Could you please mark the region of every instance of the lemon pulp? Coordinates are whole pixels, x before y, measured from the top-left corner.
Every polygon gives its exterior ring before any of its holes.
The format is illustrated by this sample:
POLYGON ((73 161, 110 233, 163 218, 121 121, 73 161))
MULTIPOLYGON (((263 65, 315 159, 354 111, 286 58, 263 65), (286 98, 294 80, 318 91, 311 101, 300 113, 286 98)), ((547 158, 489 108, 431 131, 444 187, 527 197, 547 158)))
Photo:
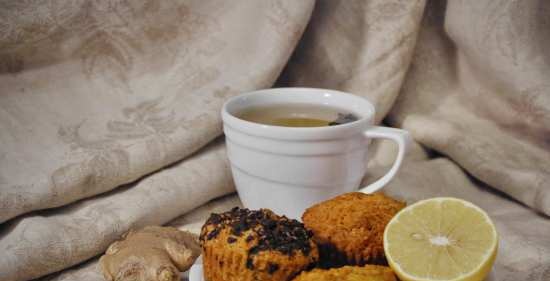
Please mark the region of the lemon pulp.
POLYGON ((414 281, 427 280, 461 280, 470 281, 483 280, 490 270, 496 256, 498 239, 496 230, 488 215, 478 207, 466 201, 454 198, 433 198, 418 202, 403 209, 391 220, 385 230, 384 237, 384 244, 385 254, 389 264, 401 279, 414 281))

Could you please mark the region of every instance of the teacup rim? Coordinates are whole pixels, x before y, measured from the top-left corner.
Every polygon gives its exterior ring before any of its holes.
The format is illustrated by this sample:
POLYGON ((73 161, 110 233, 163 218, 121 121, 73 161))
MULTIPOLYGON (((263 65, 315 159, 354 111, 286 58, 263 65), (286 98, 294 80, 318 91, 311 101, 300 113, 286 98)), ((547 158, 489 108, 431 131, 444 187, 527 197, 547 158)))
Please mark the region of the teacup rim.
MULTIPOLYGON (((245 134, 275 139, 294 140, 321 140, 345 138, 363 131, 368 127, 372 125, 375 114, 375 109, 373 104, 367 98, 336 90, 318 88, 296 87, 281 87, 277 88, 262 89, 244 93, 230 98, 224 104, 221 111, 222 119, 225 127, 230 127, 245 134), (232 104, 246 99, 255 95, 263 95, 282 94, 303 95, 307 95, 323 93, 323 98, 327 98, 339 96, 359 103, 366 112, 361 112, 358 120, 348 123, 335 126, 321 127, 291 127, 267 125, 248 121, 239 118, 230 113, 228 109, 232 104)), ((348 109, 356 114, 356 110, 348 109)))

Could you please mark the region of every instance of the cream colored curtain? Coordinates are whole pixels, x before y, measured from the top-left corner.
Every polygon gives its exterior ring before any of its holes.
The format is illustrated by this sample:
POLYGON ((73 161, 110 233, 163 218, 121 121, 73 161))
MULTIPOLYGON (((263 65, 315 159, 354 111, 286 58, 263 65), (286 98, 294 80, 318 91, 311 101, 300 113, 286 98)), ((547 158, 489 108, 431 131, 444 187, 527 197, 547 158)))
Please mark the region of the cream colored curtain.
MULTIPOLYGON (((276 86, 322 87, 347 91, 368 98, 377 105, 376 121, 411 131, 416 143, 398 177, 384 191, 409 202, 433 196, 455 196, 469 200, 489 211, 502 237, 495 272, 498 280, 550 280, 550 85, 550 1, 538 0, 427 1, 421 0, 230 1, 84 0, 15 1, 0 0, 0 223, 0 280, 27 280, 39 277, 54 280, 102 280, 95 259, 113 240, 128 229, 152 224, 173 224, 196 231, 210 210, 223 210, 239 203, 234 195, 213 202, 190 214, 192 209, 234 191, 221 136, 220 106, 227 98, 254 89, 276 86)), ((395 152, 391 143, 376 143, 366 183, 386 171, 395 152)))

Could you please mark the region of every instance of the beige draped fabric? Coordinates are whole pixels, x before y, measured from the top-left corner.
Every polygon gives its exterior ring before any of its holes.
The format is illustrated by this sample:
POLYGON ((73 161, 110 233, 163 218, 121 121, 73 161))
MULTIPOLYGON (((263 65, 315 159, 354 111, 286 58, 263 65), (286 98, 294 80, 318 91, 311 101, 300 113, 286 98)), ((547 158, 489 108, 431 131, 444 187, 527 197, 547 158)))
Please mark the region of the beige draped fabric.
MULTIPOLYGON (((209 201, 234 191, 223 144, 219 111, 226 98, 251 90, 275 86, 321 87, 342 90, 370 99, 377 107, 376 121, 409 130, 416 141, 399 175, 383 191, 408 202, 436 196, 453 196, 469 200, 488 211, 500 234, 500 250, 494 270, 497 280, 550 280, 550 1, 538 0, 427 1, 421 0, 228 1, 216 0, 158 1, 80 0, 0 1, 0 254, 0 280, 27 280, 40 277, 49 280, 102 280, 95 260, 115 238, 130 228, 167 223, 196 231, 211 210, 221 211, 240 203, 234 194, 191 211, 209 201)), ((387 169, 396 153, 390 142, 375 143, 365 182, 373 180, 387 169)))

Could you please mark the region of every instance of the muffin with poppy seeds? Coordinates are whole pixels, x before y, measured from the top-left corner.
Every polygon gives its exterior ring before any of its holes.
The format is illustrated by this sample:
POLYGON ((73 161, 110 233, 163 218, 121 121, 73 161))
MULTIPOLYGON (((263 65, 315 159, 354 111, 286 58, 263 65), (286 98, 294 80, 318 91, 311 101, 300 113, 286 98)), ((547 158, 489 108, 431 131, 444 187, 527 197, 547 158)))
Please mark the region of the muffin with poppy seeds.
POLYGON ((283 281, 290 280, 302 271, 314 266, 319 257, 318 250, 311 238, 313 234, 304 228, 303 224, 295 220, 289 219, 283 216, 279 216, 266 209, 256 211, 238 208, 234 208, 230 211, 219 214, 212 214, 203 226, 201 231, 200 240, 203 251, 203 264, 204 276, 207 281, 260 281, 264 280, 283 281))

